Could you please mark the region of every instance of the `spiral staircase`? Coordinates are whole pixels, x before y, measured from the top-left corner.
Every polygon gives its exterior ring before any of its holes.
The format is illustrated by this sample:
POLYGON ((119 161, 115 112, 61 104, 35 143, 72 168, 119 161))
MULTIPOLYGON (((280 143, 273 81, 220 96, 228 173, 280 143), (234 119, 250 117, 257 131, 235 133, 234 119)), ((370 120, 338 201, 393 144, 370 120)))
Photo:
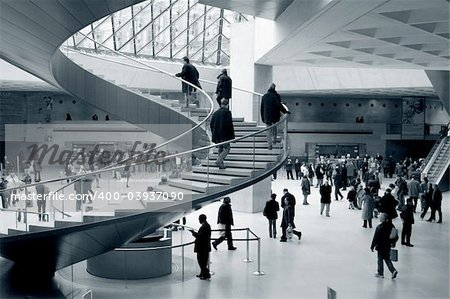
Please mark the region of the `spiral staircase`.
MULTIPOLYGON (((256 122, 246 122, 241 118, 233 119, 237 137, 231 143, 231 151, 225 162, 227 169, 219 169, 214 163, 218 156, 215 146, 208 143, 195 143, 194 149, 163 158, 170 159, 194 154, 202 159, 199 164, 183 170, 178 178, 169 179, 167 184, 154 186, 154 191, 183 193, 183 201, 167 201, 163 203, 148 202, 119 205, 101 213, 86 213, 75 216, 55 206, 55 213, 62 217, 55 217, 51 222, 26 225, 23 230, 12 226, 0 236, 0 255, 13 261, 20 272, 43 278, 50 278, 56 270, 100 254, 147 235, 190 212, 218 199, 223 196, 254 184, 268 177, 281 166, 287 156, 287 115, 276 126, 283 135, 273 150, 267 150, 265 127, 259 127, 256 122)), ((167 148, 180 137, 157 130, 158 124, 187 125, 193 127, 189 131, 194 141, 207 140, 208 120, 212 113, 212 100, 205 92, 204 96, 209 102, 209 109, 182 108, 177 100, 163 99, 118 83, 78 64, 59 50, 64 41, 87 25, 109 14, 143 0, 105 0, 101 1, 81 0, 60 0, 56 1, 36 0, 32 1, 0 1, 0 57, 16 66, 77 97, 132 124, 154 124, 156 132, 169 141, 163 145, 167 148)), ((71 184, 60 186, 66 179, 57 178, 39 183, 61 190, 68 189, 71 184)), ((124 167, 118 166, 114 168, 98 171, 104 173, 110 173, 124 167)), ((72 177, 73 181, 86 179, 86 175, 72 177)), ((146 185, 138 187, 143 193, 148 189, 146 185)), ((174 78, 160 70, 161 75, 174 78)))

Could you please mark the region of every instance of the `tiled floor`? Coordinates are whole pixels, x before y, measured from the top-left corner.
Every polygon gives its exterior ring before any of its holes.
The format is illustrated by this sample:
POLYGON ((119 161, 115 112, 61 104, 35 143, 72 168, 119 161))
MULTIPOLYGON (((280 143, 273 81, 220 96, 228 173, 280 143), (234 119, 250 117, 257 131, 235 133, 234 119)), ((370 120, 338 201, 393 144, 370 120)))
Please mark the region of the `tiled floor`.
MULTIPOLYGON (((212 269, 215 273, 210 281, 202 281, 194 277, 198 270, 192 247, 186 247, 185 280, 181 282, 181 250, 174 250, 174 273, 167 277, 138 281, 119 281, 102 279, 91 276, 85 272, 85 263, 79 263, 73 267, 73 285, 70 266, 56 276, 56 281, 61 288, 63 294, 71 294, 79 298, 86 290, 92 290, 94 298, 251 298, 327 298, 327 287, 333 288, 337 293, 337 298, 389 298, 414 299, 431 298, 440 299, 449 298, 449 263, 450 259, 449 226, 449 193, 444 193, 444 223, 440 224, 424 222, 415 214, 416 223, 413 227, 412 242, 415 248, 409 248, 398 245, 399 253, 399 261, 395 265, 399 272, 397 280, 391 281, 388 269, 385 269, 386 278, 380 279, 373 277, 376 269, 376 254, 371 252, 369 248, 374 229, 362 229, 361 213, 357 210, 348 210, 348 201, 331 202, 331 218, 320 216, 318 189, 313 188, 309 206, 297 205, 296 214, 296 225, 303 233, 302 241, 290 240, 287 244, 268 238, 267 221, 261 213, 253 214, 234 212, 236 228, 250 227, 261 239, 261 268, 265 273, 264 277, 251 274, 257 269, 257 243, 250 243, 250 257, 256 261, 252 263, 243 263, 242 259, 246 258, 246 242, 234 242, 239 250, 232 252, 226 250, 226 244, 219 245, 219 250, 211 253, 212 269)), ((215 203, 188 216, 188 225, 198 227, 197 216, 201 213, 205 213, 214 229, 219 203, 215 203)), ((298 181, 279 180, 273 182, 272 190, 281 197, 283 187, 291 190, 301 204, 301 199, 298 181)), ((179 242, 180 231, 174 234, 174 243, 179 242)), ((245 233, 235 233, 234 237, 245 237, 245 233)), ((395 220, 395 225, 401 229, 400 220, 395 220)), ((190 234, 185 232, 185 241, 190 234)), ((5 265, 4 259, 0 264, 5 265)))

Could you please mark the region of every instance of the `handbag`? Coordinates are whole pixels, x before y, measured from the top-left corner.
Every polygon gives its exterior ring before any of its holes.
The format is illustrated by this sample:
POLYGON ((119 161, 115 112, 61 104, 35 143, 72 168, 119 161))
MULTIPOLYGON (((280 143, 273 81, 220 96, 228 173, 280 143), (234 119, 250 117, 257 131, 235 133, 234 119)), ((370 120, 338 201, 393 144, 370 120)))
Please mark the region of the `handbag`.
POLYGON ((288 239, 292 239, 293 235, 293 229, 291 225, 288 225, 287 230, 286 228, 287 237, 288 239))
POLYGON ((390 251, 390 260, 394 262, 398 262, 398 250, 396 249, 391 248, 390 251))

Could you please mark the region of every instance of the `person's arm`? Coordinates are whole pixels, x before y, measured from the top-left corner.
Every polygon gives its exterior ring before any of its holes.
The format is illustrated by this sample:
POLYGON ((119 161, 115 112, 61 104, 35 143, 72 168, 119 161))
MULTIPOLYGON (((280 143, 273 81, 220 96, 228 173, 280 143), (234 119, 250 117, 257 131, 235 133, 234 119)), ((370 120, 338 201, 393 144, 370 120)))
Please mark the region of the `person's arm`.
POLYGON ((217 82, 216 92, 214 93, 219 94, 221 89, 222 89, 223 80, 223 76, 222 75, 219 79, 218 84, 217 82))
POLYGON ((176 77, 180 77, 184 78, 184 77, 186 74, 186 66, 183 66, 182 69, 183 70, 179 73, 175 74, 176 77))
POLYGON ((375 231, 374 235, 370 249, 372 250, 370 251, 374 251, 374 250, 378 242, 379 234, 379 227, 377 227, 375 231))

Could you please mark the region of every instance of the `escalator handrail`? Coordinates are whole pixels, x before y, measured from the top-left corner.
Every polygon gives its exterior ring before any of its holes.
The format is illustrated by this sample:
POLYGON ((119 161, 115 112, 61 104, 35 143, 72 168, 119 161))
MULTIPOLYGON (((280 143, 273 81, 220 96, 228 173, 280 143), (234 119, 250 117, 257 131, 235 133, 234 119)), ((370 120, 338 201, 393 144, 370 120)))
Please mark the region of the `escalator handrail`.
POLYGON ((439 143, 438 147, 436 149, 430 159, 429 159, 427 164, 426 164, 422 173, 425 176, 427 176, 431 168, 438 156, 441 150, 445 144, 448 137, 444 137, 438 141, 439 143))

